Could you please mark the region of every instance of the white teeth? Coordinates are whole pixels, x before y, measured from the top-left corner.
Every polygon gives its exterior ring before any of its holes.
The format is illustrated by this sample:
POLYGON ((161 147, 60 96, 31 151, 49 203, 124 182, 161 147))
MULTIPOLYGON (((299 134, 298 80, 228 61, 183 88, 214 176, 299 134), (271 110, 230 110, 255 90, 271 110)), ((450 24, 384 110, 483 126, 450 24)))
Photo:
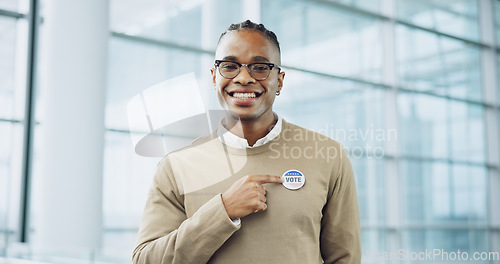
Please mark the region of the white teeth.
POLYGON ((256 97, 255 93, 244 93, 235 92, 232 96, 236 98, 245 99, 251 98, 255 98, 256 97))

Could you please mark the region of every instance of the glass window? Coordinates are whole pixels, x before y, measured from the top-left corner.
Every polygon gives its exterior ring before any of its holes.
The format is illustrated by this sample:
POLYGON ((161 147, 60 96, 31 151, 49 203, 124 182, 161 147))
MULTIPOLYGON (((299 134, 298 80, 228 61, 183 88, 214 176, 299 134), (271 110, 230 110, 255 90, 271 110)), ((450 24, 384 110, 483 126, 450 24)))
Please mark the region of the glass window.
POLYGON ((408 0, 396 0, 397 15, 399 19, 419 26, 431 29, 448 34, 464 38, 479 41, 480 35, 478 17, 478 0, 456 0, 452 1, 430 0, 422 0, 418 1, 408 0))
POLYGON ((493 0, 493 5, 494 11, 493 9, 494 15, 494 19, 495 25, 494 25, 496 36, 496 43, 497 47, 500 47, 500 1, 496 0, 493 0))
POLYGON ((403 155, 430 158, 447 158, 478 162, 485 162, 485 149, 483 107, 479 105, 466 104, 466 103, 421 94, 405 93, 401 93, 398 97, 399 116, 400 122, 400 150, 403 155))
POLYGON ((265 25, 276 33, 281 44, 282 52, 282 64, 288 66, 322 73, 366 79, 380 83, 381 77, 382 51, 381 47, 380 24, 377 20, 361 16, 320 4, 310 3, 302 1, 281 1, 262 1, 262 20, 265 25))
MULTIPOLYGON (((0 114, 0 235, 0 256, 5 255, 9 246, 19 238, 19 218, 21 210, 21 185, 23 146, 23 124, 25 101, 26 48, 27 24, 25 20, 0 15, 0 114)), ((0 1, 0 9, 17 11, 18 1, 0 1)))
POLYGON ((0 16, 0 48, 0 77, 0 102, 1 108, 0 115, 0 119, 15 119, 19 120, 23 118, 24 113, 25 87, 25 67, 26 63, 25 59, 26 47, 25 41, 20 35, 27 33, 24 27, 26 24, 24 20, 19 21, 14 18, 0 16))
POLYGON ((286 73, 283 89, 280 96, 276 98, 276 102, 274 108, 278 113, 282 113, 287 120, 324 134, 339 141, 348 148, 367 150, 374 155, 375 147, 384 145, 383 124, 382 114, 384 109, 383 102, 384 90, 358 83, 284 68, 286 73))
POLYGON ((447 105, 445 99, 425 95, 401 93, 398 97, 400 136, 400 148, 401 154, 421 157, 444 158, 448 157, 448 150, 449 144, 447 126, 447 116, 446 111, 447 105))
POLYGON ((20 1, 18 0, 0 0, 0 9, 2 9, 10 11, 16 11, 18 10, 18 6, 20 1))
POLYGON ((155 158, 147 158, 136 155, 132 150, 132 146, 129 134, 120 132, 106 132, 105 160, 110 161, 105 163, 104 173, 106 176, 104 179, 104 205, 105 219, 104 223, 105 227, 120 228, 136 228, 139 222, 146 199, 148 191, 152 181, 156 166, 161 157, 155 158))
POLYGON ((397 58, 399 83, 401 87, 407 89, 433 93, 453 97, 479 101, 482 97, 481 83, 480 60, 480 49, 476 47, 468 45, 463 42, 423 31, 409 28, 405 26, 397 26, 396 31, 397 58))
POLYGON ((500 55, 497 55, 497 86, 498 90, 497 88, 498 98, 498 105, 500 105, 500 55))
POLYGON ((109 255, 115 258, 122 256, 124 264, 128 261, 135 245, 140 220, 147 196, 156 168, 156 166, 160 158, 147 158, 139 156, 133 152, 132 142, 129 133, 117 132, 106 132, 103 195, 104 228, 103 237, 103 256, 109 255))
POLYGON ((459 223, 477 223, 486 224, 487 216, 487 204, 486 200, 488 191, 486 167, 472 166, 460 164, 453 164, 435 161, 404 160, 401 167, 402 183, 402 200, 403 218, 404 222, 414 224, 459 223))
POLYGON ((203 48, 209 50, 215 50, 216 45, 219 35, 232 23, 237 23, 243 21, 241 1, 227 0, 209 1, 191 0, 179 2, 173 1, 138 1, 111 1, 111 29, 117 32, 164 40, 178 44, 203 48), (224 10, 224 15, 216 15, 220 10, 224 10))
POLYGON ((383 224, 386 218, 385 213, 386 215, 385 204, 384 173, 383 160, 371 158, 360 158, 356 157, 351 154, 350 158, 355 176, 356 180, 360 217, 363 226, 374 226, 383 224))
POLYGON ((386 232, 376 229, 362 228, 361 232, 362 248, 362 263, 375 263, 373 264, 384 263, 380 261, 381 256, 381 252, 387 252, 387 240, 386 238, 388 234, 386 232))
POLYGON ((379 13, 380 9, 380 0, 365 1, 353 0, 330 0, 328 1, 344 4, 348 6, 350 6, 361 9, 365 9, 365 10, 377 13, 379 13))
POLYGON ((485 149, 483 107, 479 105, 474 105, 421 94, 401 93, 398 98, 401 138, 400 150, 403 155, 407 155, 419 157, 446 158, 478 162, 485 162, 485 149))
POLYGON ((200 41, 201 19, 201 1, 195 0, 179 2, 150 1, 145 2, 135 1, 128 1, 125 3, 121 1, 111 1, 111 28, 115 31, 122 32, 131 35, 139 35, 159 38, 182 43, 199 46, 200 41))
MULTIPOLYGON (((106 124, 107 128, 128 130, 127 105, 130 99, 141 91, 153 85, 172 78, 188 73, 194 72, 196 76, 204 76, 209 73, 213 57, 210 63, 203 59, 202 54, 176 49, 170 49, 160 46, 141 43, 114 37, 110 41, 108 80, 106 116, 106 124)), ((205 81, 210 82, 210 80, 207 76, 205 81)))
POLYGON ((484 110, 483 106, 455 101, 449 101, 449 113, 448 122, 449 124, 448 133, 450 144, 450 158, 458 160, 464 160, 476 162, 486 162, 486 156, 484 110))
MULTIPOLYGON (((435 249, 439 250, 437 257, 433 263, 442 263, 451 262, 458 263, 457 259, 453 259, 453 254, 449 254, 452 252, 468 252, 470 260, 472 257, 473 252, 483 252, 488 249, 488 236, 486 231, 482 230, 449 230, 443 229, 417 230, 402 231, 403 248, 410 251, 423 252, 435 249)), ((467 263, 485 263, 484 259, 483 261, 471 262, 467 261, 467 263)), ((415 263, 413 262, 404 262, 407 263, 415 263)))
POLYGON ((20 209, 21 178, 22 156, 23 126, 17 123, 4 122, 0 122, 0 151, 0 256, 9 244, 16 241, 19 230, 18 229, 20 209))
POLYGON ((1 9, 14 12, 18 12, 23 14, 27 14, 29 11, 30 0, 0 0, 0 9, 1 9))

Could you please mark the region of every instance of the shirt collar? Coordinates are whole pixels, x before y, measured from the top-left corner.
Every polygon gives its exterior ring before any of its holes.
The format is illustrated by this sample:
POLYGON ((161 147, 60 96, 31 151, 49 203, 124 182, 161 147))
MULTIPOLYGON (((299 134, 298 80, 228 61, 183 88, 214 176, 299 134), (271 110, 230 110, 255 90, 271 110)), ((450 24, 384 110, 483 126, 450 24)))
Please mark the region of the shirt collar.
POLYGON ((223 126, 221 122, 219 122, 217 130, 217 134, 222 143, 231 147, 242 149, 249 148, 253 148, 261 146, 271 141, 277 137, 281 133, 282 127, 282 117, 274 113, 278 118, 277 122, 267 135, 262 138, 258 139, 253 146, 249 146, 248 142, 245 138, 241 138, 230 132, 223 126))

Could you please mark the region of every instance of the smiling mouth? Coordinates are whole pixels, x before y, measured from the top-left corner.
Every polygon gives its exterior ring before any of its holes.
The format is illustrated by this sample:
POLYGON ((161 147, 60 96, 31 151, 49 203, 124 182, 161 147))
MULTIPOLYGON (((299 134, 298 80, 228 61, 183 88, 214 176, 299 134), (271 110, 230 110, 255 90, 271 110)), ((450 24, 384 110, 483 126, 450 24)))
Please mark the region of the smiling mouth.
POLYGON ((263 93, 253 92, 244 92, 246 93, 240 92, 229 92, 228 94, 232 97, 240 99, 247 99, 260 97, 262 94, 263 93))

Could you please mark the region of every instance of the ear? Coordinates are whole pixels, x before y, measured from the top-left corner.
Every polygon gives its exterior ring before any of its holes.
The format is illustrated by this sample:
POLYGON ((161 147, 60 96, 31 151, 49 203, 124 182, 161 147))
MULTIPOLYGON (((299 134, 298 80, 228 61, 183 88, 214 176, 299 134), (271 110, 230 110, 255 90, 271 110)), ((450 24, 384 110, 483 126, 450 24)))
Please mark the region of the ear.
POLYGON ((217 72, 215 68, 211 68, 210 70, 212 75, 212 80, 214 88, 216 85, 216 74, 217 72))
POLYGON ((284 81, 285 76, 285 72, 283 71, 282 71, 278 73, 278 91, 280 91, 282 89, 284 81))

